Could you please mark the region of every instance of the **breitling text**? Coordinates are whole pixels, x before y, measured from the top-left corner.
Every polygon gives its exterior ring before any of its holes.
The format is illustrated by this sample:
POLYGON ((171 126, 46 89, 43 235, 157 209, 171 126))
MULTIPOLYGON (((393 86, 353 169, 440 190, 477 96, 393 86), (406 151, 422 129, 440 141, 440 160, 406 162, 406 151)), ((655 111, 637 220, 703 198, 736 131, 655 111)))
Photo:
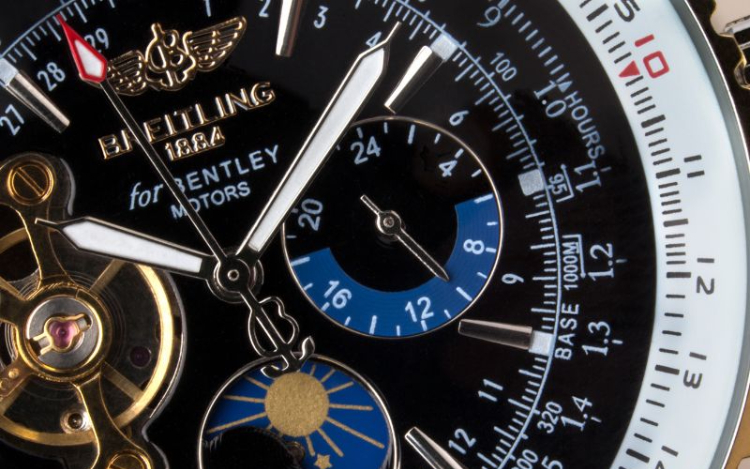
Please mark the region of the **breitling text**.
MULTIPOLYGON (((274 102, 277 97, 269 82, 261 82, 249 88, 241 88, 238 93, 228 93, 215 97, 209 105, 199 103, 147 121, 142 124, 143 130, 151 143, 163 142, 193 131, 209 126, 236 116, 242 111, 249 111, 264 107, 274 102)), ((217 125, 207 133, 196 133, 191 137, 167 144, 167 152, 172 160, 181 159, 188 155, 196 154, 204 150, 219 146, 219 142, 223 144, 223 136, 218 140, 213 137, 222 132, 217 125), (203 141, 209 141, 215 139, 215 145, 203 145, 203 141), (191 150, 188 144, 200 145, 191 150)), ((118 133, 99 138, 99 144, 105 159, 111 159, 133 151, 135 139, 129 131, 123 130, 118 133)))

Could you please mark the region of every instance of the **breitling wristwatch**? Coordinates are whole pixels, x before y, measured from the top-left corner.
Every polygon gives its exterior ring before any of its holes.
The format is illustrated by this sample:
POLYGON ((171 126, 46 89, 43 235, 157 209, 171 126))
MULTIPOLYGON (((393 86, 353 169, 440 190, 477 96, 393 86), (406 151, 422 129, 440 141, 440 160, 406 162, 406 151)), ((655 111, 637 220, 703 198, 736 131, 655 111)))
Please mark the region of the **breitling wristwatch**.
POLYGON ((35 1, 0 5, 0 345, 0 469, 750 469, 750 344, 748 259, 750 208, 750 6, 743 0, 454 0, 64 0, 52 5, 35 1))

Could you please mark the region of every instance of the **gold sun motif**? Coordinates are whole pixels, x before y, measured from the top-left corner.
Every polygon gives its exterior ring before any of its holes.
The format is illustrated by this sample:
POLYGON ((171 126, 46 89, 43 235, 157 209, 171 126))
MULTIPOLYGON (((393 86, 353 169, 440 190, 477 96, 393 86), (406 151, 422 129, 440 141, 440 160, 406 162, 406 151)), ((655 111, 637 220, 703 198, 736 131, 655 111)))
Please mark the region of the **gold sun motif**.
POLYGON ((311 376, 303 373, 294 373, 285 375, 277 379, 268 390, 265 402, 266 413, 274 428, 286 435, 296 438, 307 436, 319 430, 327 420, 330 407, 330 401, 325 389, 319 381, 311 376))
POLYGON ((264 411, 223 425, 208 429, 207 434, 213 434, 258 421, 266 418, 271 422, 265 429, 275 430, 283 436, 303 439, 309 455, 317 458, 315 465, 319 469, 329 469, 333 467, 330 461, 330 455, 317 454, 311 438, 313 434, 318 434, 338 457, 344 457, 344 452, 323 428, 327 423, 347 433, 380 449, 385 449, 384 444, 360 432, 333 418, 329 414, 331 409, 365 412, 372 412, 376 409, 372 406, 352 405, 332 402, 331 397, 338 392, 348 389, 356 384, 353 380, 334 387, 326 388, 326 384, 337 371, 332 368, 322 379, 314 377, 317 366, 313 366, 309 373, 300 372, 287 374, 274 380, 270 385, 262 382, 248 375, 243 376, 244 380, 266 392, 265 398, 253 398, 244 396, 228 395, 223 396, 224 400, 263 405, 264 411))

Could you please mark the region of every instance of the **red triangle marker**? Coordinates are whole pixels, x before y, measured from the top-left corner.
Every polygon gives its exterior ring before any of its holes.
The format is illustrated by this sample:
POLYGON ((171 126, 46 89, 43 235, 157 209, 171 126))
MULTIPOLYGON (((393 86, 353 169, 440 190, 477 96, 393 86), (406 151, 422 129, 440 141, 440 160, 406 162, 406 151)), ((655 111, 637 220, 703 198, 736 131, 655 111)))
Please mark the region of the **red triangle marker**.
POLYGON ((622 78, 627 78, 639 76, 641 74, 638 66, 636 62, 634 61, 627 66, 619 76, 622 78))
POLYGON ((100 84, 106 80, 107 76, 107 60, 83 38, 65 22, 60 14, 56 18, 62 27, 70 48, 70 50, 78 70, 80 76, 83 80, 91 83, 100 84))

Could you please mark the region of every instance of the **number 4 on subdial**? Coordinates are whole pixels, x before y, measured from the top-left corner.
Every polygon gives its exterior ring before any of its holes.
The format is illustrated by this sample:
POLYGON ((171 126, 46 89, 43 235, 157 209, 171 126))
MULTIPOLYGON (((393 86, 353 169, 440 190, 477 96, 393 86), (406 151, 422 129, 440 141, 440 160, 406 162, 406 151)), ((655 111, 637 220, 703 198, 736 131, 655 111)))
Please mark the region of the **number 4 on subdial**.
POLYGON ((285 227, 285 246, 291 270, 310 301, 325 315, 341 326, 366 335, 389 338, 415 336, 440 328, 465 312, 479 297, 492 276, 500 252, 502 219, 498 195, 478 157, 460 140, 446 131, 424 122, 401 118, 383 118, 365 121, 355 126, 340 144, 330 163, 285 227))

